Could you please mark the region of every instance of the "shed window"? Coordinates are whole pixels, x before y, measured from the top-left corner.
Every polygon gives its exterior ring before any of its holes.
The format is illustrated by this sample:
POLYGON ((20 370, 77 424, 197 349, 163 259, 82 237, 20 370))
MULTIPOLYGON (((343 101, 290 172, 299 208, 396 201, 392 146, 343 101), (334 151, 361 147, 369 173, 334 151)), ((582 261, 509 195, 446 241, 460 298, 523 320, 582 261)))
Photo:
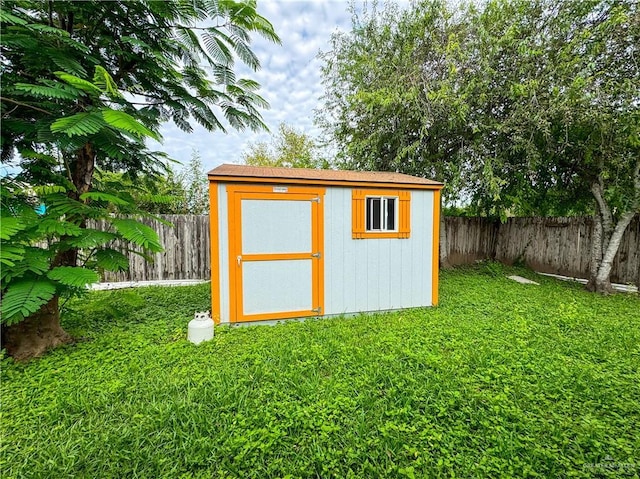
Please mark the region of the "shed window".
POLYGON ((366 220, 366 231, 396 231, 397 227, 396 222, 397 212, 396 214, 397 202, 397 197, 367 197, 365 214, 366 220))
POLYGON ((356 239, 377 238, 408 238, 410 234, 410 201, 411 195, 409 191, 401 190, 352 190, 352 237, 356 239))

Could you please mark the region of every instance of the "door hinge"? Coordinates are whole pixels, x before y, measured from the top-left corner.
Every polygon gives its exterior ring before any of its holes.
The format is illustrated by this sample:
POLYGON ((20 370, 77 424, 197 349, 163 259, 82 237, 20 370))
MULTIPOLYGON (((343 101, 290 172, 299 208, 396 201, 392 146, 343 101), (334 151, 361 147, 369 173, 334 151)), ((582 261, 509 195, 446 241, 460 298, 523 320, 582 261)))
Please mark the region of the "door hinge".
POLYGON ((315 197, 317 198, 313 198, 309 201, 313 202, 320 203, 321 200, 320 197, 315 197))
POLYGON ((311 311, 316 313, 321 314, 322 310, 322 308, 320 307, 318 307, 311 310, 311 311))
POLYGON ((321 252, 316 252, 318 253, 312 253, 311 256, 319 259, 321 258, 321 252))

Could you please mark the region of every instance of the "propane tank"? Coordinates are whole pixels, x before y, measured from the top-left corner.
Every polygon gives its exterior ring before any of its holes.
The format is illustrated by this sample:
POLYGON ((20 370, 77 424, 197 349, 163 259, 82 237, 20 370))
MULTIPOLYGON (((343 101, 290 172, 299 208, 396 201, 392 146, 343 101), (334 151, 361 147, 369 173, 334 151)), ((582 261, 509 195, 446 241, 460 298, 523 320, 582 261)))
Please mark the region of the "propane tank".
POLYGON ((203 312, 195 312, 194 319, 189 322, 187 339, 194 344, 198 344, 204 341, 207 341, 212 339, 214 335, 214 323, 209 311, 203 312))

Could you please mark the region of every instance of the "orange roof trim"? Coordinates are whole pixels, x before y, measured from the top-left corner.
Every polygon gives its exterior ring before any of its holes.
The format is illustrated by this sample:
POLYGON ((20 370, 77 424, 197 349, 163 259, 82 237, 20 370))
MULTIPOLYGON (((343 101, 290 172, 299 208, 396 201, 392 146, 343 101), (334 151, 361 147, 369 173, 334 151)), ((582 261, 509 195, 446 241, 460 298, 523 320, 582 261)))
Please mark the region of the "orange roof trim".
POLYGON ((259 167, 244 165, 223 164, 208 172, 209 181, 303 184, 350 186, 368 186, 419 189, 442 189, 443 184, 432 180, 400 173, 388 172, 306 169, 298 168, 270 167, 259 167))

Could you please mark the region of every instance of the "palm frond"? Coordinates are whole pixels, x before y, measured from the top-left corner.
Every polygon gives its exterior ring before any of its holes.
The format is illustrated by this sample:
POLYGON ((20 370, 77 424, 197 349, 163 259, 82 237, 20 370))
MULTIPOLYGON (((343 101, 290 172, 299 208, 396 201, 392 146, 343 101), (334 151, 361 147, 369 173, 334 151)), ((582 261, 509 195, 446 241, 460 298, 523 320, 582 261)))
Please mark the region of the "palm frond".
POLYGON ((154 252, 159 252, 163 251, 163 247, 160 243, 157 233, 151 228, 133 219, 113 219, 109 219, 109 220, 123 237, 127 240, 147 250, 154 252))
POLYGON ((149 137, 159 141, 161 138, 159 134, 149 129, 130 115, 120 110, 106 109, 102 109, 102 116, 105 122, 111 126, 120 130, 130 133, 139 137, 149 137))
POLYGON ((18 262, 10 268, 0 268, 0 281, 4 284, 21 277, 30 272, 38 275, 42 275, 49 269, 51 252, 47 250, 35 247, 26 247, 24 253, 22 261, 18 262))
POLYGON ((65 286, 76 288, 84 288, 85 286, 99 281, 100 277, 96 272, 82 267, 65 266, 62 266, 51 269, 47 274, 48 278, 65 286))
POLYGON ((202 34, 203 41, 207 52, 213 59, 217 63, 231 66, 234 62, 233 54, 226 44, 216 36, 218 30, 217 28, 213 28, 202 34))
MULTIPOLYGON (((49 57, 55 65, 67 74, 72 75, 76 77, 86 76, 87 72, 85 68, 77 61, 62 53, 51 49, 49 49, 48 54, 49 57)), ((84 90, 84 89, 76 86, 76 88, 80 90, 84 90)))
POLYGON ((88 199, 99 201, 104 201, 115 205, 119 205, 123 206, 125 205, 129 205, 129 202, 117 196, 107 193, 96 191, 90 191, 92 192, 87 192, 80 195, 80 200, 84 201, 88 199))
POLYGON ((123 96, 122 95, 119 90, 116 83, 108 72, 102 67, 98 65, 95 68, 95 72, 93 80, 94 85, 99 88, 110 96, 119 98, 123 96))
POLYGON ((78 235, 63 241, 63 245, 83 249, 93 248, 102 246, 118 238, 116 234, 109 232, 86 228, 82 230, 82 233, 78 235))
POLYGON ((61 71, 53 72, 57 77, 74 87, 87 93, 95 95, 99 95, 103 92, 97 86, 92 83, 77 76, 61 71))
POLYGON ((0 248, 0 263, 5 265, 9 267, 13 267, 19 261, 24 260, 25 247, 18 245, 6 244, 2 244, 0 248))
POLYGON ((26 317, 38 311, 42 305, 52 299, 56 292, 56 288, 53 283, 45 279, 40 279, 36 280, 25 280, 16 282, 10 285, 2 298, 1 313, 1 323, 9 325, 22 321, 26 317))
POLYGON ((126 271, 129 267, 129 258, 122 253, 113 249, 103 249, 98 251, 95 253, 96 261, 96 266, 99 268, 110 271, 126 271))
POLYGON ((60 185, 38 185, 31 187, 38 196, 46 196, 51 195, 57 193, 65 193, 69 190, 67 187, 60 185))
POLYGON ((68 89, 49 86, 21 83, 16 83, 14 86, 16 90, 23 92, 36 97, 46 98, 75 100, 79 97, 77 90, 75 92, 68 89))
POLYGON ((103 120, 103 116, 96 112, 91 112, 89 113, 80 113, 67 117, 60 118, 51 124, 51 132, 57 132, 66 133, 69 137, 81 135, 91 135, 96 133, 105 127, 105 120, 103 120))
POLYGON ((52 219, 45 219, 38 223, 37 231, 43 235, 70 236, 76 236, 82 234, 82 228, 77 225, 64 220, 52 219))
POLYGON ((2 217, 0 220, 0 239, 4 240, 8 240, 17 233, 23 230, 26 226, 21 218, 13 217, 2 217))
POLYGON ((0 20, 3 24, 16 25, 23 25, 21 26, 27 25, 27 21, 19 17, 15 16, 11 14, 3 8, 4 9, 0 9, 0 20))

